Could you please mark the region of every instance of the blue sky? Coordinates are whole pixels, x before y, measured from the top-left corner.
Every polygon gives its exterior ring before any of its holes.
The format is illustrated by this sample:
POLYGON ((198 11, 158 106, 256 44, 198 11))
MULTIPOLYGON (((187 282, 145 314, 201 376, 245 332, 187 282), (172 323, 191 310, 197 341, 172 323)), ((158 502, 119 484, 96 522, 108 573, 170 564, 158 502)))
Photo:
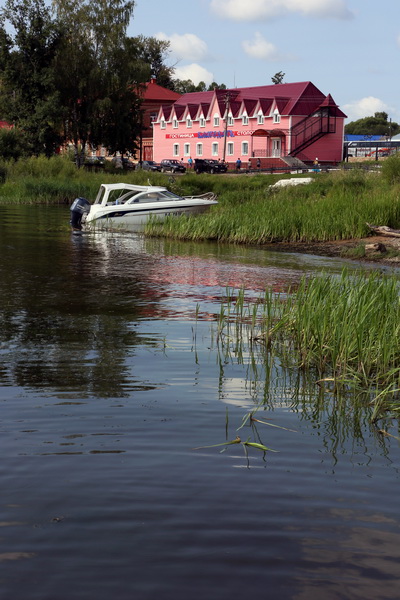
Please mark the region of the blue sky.
POLYGON ((351 120, 373 115, 376 111, 385 111, 393 121, 400 123, 400 0, 275 0, 158 0, 137 0, 128 34, 151 36, 170 41, 171 51, 167 61, 170 66, 175 66, 175 76, 181 79, 192 79, 196 84, 200 81, 224 83, 229 87, 242 87, 272 84, 271 77, 280 70, 285 73, 284 82, 311 81, 325 94, 330 93, 336 102, 351 120))

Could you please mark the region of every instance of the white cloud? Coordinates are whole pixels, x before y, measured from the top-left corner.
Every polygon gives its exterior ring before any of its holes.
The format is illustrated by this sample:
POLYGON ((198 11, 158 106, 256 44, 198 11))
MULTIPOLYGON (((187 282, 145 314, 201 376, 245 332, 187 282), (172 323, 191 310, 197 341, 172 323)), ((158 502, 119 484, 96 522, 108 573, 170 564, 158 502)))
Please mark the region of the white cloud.
POLYGON ((293 57, 285 56, 281 53, 280 53, 275 45, 267 40, 265 38, 260 32, 255 32, 253 40, 247 40, 242 42, 242 46, 246 54, 252 58, 254 58, 269 61, 275 61, 289 59, 293 59, 293 57))
POLYGON ((357 120, 366 117, 370 116, 374 116, 375 112, 386 112, 389 114, 394 110, 379 99, 372 96, 369 96, 345 105, 341 107, 343 111, 348 117, 350 121, 357 120))
POLYGON ((208 86, 215 80, 213 74, 198 64, 192 63, 192 64, 179 67, 175 68, 175 78, 182 80, 186 80, 190 79, 197 86, 201 80, 208 86))
POLYGON ((155 36, 157 39, 170 42, 170 49, 173 56, 180 60, 187 60, 198 61, 206 59, 208 55, 208 51, 207 44, 197 36, 194 34, 188 33, 180 35, 181 34, 173 34, 170 36, 162 32, 158 32, 155 36))
POLYGON ((268 20, 294 13, 312 17, 326 18, 349 19, 354 16, 347 5, 347 0, 251 0, 247 2, 243 2, 243 0, 211 0, 210 6, 212 11, 220 17, 238 21, 247 21, 268 20))

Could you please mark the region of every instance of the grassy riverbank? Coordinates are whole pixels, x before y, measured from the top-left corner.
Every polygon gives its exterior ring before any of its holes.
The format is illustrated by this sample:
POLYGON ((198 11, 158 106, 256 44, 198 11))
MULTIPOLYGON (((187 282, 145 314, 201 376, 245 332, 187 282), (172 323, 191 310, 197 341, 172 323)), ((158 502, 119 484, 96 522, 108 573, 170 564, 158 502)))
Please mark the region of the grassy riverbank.
POLYGON ((229 292, 219 314, 217 334, 221 344, 227 347, 232 346, 236 355, 241 353, 261 356, 268 364, 267 372, 273 372, 277 365, 294 373, 313 374, 322 394, 352 399, 370 408, 370 417, 373 422, 388 414, 397 416, 400 409, 400 310, 398 280, 395 276, 384 277, 378 272, 351 275, 344 271, 340 277, 321 276, 310 279, 304 277, 297 289, 287 294, 281 295, 269 290, 253 304, 244 304, 245 291, 241 290, 237 293, 229 292), (247 344, 247 350, 243 351, 243 344, 247 344))
POLYGON ((43 157, 26 159, 15 163, 0 163, 0 204, 36 203, 47 204, 71 203, 78 195, 93 200, 101 183, 123 180, 140 184, 164 185, 181 195, 194 195, 212 191, 218 195, 219 204, 203 216, 192 218, 172 218, 163 223, 151 223, 146 231, 149 235, 194 240, 217 240, 222 242, 261 244, 276 242, 317 242, 361 238, 369 233, 366 222, 400 229, 400 158, 394 157, 384 162, 381 171, 370 172, 360 169, 313 174, 312 184, 275 190, 270 187, 276 180, 293 175, 250 174, 230 175, 197 175, 190 173, 175 177, 160 173, 136 172, 122 173, 109 170, 95 173, 82 169, 78 170, 72 162, 64 157, 58 156, 49 160, 43 157))
POLYGON ((200 218, 171 219, 162 224, 154 223, 147 228, 148 234, 167 236, 174 238, 198 240, 207 239, 235 243, 261 244, 275 242, 311 242, 362 238, 370 232, 366 223, 383 224, 393 228, 400 228, 400 183, 390 183, 381 173, 354 170, 347 172, 342 171, 316 174, 311 184, 275 190, 269 187, 274 181, 269 175, 244 176, 220 178, 215 184, 213 178, 208 178, 209 185, 218 195, 219 205, 200 218))

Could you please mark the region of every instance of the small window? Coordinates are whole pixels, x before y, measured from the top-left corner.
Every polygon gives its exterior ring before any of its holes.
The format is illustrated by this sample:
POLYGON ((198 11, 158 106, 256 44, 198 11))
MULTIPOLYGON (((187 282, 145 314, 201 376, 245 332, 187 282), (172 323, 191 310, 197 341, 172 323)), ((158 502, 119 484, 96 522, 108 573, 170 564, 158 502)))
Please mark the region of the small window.
POLYGON ((247 115, 243 115, 242 118, 242 124, 244 125, 248 125, 249 121, 248 117, 247 115))
POLYGON ((177 119, 173 119, 173 128, 178 128, 178 123, 177 119))
POLYGON ((201 117, 199 121, 200 128, 201 127, 205 127, 206 123, 205 118, 203 117, 201 117))
POLYGON ((218 143, 213 142, 215 143, 212 144, 212 155, 214 156, 218 156, 218 143))
POLYGON ((276 108, 273 114, 273 123, 280 123, 281 118, 279 113, 277 109, 276 108))
POLYGON ((264 116, 262 114, 258 114, 257 121, 258 124, 260 125, 264 124, 264 116))
POLYGON ((233 126, 234 124, 234 120, 232 116, 230 114, 228 117, 228 124, 229 126, 233 126))
POLYGON ((166 123, 164 119, 163 118, 160 122, 160 127, 161 129, 165 129, 166 127, 166 123))
POLYGON ((198 143, 197 145, 196 143, 196 155, 198 156, 202 156, 203 154, 203 145, 202 143, 198 143))
POLYGON ((214 127, 219 127, 220 120, 219 115, 215 115, 214 118, 214 127))
POLYGON ((248 155, 249 151, 249 149, 248 142, 242 142, 242 155, 244 156, 248 155))
POLYGON ((184 155, 186 156, 190 156, 190 144, 186 143, 184 145, 184 155))
POLYGON ((174 144, 173 147, 173 155, 174 157, 178 157, 180 153, 179 152, 179 144, 174 144))
POLYGON ((189 118, 187 118, 186 124, 187 128, 192 128, 192 120, 189 118))
POLYGON ((234 143, 232 142, 228 142, 227 147, 227 153, 229 156, 233 156, 234 154, 234 143))

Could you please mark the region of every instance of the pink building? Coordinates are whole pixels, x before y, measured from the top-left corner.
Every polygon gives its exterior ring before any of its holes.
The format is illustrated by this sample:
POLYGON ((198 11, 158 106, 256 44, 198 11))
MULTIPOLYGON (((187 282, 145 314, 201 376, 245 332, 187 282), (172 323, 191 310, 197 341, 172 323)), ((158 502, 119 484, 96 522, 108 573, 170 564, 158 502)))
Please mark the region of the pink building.
POLYGON ((156 120, 153 124, 153 159, 159 161, 165 158, 179 158, 187 162, 189 158, 217 158, 232 164, 239 158, 245 166, 251 158, 255 168, 258 157, 263 168, 296 163, 296 158, 309 165, 317 158, 320 163, 336 163, 342 161, 343 153, 344 121, 346 116, 338 107, 330 95, 324 95, 310 81, 254 87, 183 94, 176 102, 168 106, 161 106, 156 120))

